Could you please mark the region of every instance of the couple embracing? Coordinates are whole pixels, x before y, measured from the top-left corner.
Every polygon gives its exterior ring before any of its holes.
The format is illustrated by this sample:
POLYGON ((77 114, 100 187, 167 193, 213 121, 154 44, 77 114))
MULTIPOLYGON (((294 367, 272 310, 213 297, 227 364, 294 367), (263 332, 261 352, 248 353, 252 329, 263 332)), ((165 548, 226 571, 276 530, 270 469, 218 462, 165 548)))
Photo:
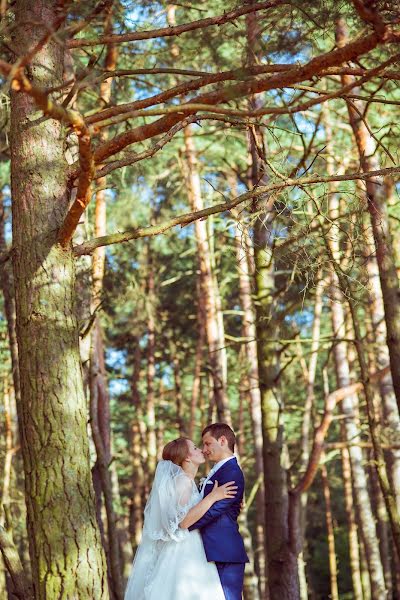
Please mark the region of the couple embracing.
POLYGON ((234 455, 235 435, 231 428, 223 423, 214 423, 205 428, 202 434, 203 451, 187 438, 180 438, 167 444, 163 451, 163 459, 158 464, 151 492, 145 508, 142 540, 136 553, 124 600, 241 600, 245 565, 248 560, 237 524, 244 492, 244 481, 243 474, 234 455), (199 467, 206 458, 215 463, 199 491, 194 481, 199 467))

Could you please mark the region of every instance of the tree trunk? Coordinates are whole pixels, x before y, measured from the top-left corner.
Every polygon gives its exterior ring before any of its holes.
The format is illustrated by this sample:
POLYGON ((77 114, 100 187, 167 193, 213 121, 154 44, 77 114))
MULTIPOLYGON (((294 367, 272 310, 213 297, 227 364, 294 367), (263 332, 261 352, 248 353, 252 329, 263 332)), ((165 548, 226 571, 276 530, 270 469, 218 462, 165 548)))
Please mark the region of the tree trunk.
MULTIPOLYGON (((366 264, 369 282, 369 307, 373 329, 372 351, 377 370, 385 368, 389 364, 390 358, 386 342, 387 338, 386 324, 384 318, 385 313, 379 276, 379 272, 369 228, 365 226, 366 250, 366 264)), ((400 438, 400 424, 399 413, 394 392, 391 374, 389 372, 379 383, 379 389, 382 402, 382 409, 386 430, 386 436, 389 440, 394 442, 400 438)), ((387 461, 389 468, 392 486, 396 497, 397 507, 400 512, 400 449, 393 449, 386 452, 387 461)))
MULTIPOLYGON (((222 335, 220 318, 218 312, 218 299, 216 295, 216 286, 212 269, 210 245, 206 222, 202 220, 195 220, 195 231, 200 269, 200 287, 204 305, 205 327, 209 354, 208 358, 212 379, 214 400, 217 407, 218 420, 232 425, 226 390, 226 365, 224 359, 224 349, 225 341, 222 335)), ((204 208, 195 146, 191 127, 187 126, 184 131, 185 145, 185 152, 188 172, 187 176, 188 182, 188 192, 192 210, 197 211, 204 208)))
MULTIPOLYGON (((252 298, 251 279, 248 256, 250 250, 251 240, 246 230, 237 223, 235 227, 235 244, 239 278, 239 288, 241 307, 243 311, 242 330, 242 335, 246 340, 244 347, 246 362, 246 370, 249 387, 248 391, 251 421, 256 472, 257 477, 262 476, 262 481, 256 495, 256 538, 255 557, 256 567, 259 577, 259 584, 260 594, 263 599, 266 593, 265 535, 265 524, 264 505, 265 501, 264 488, 263 442, 262 433, 261 397, 258 378, 257 344, 256 337, 255 312, 252 298)), ((232 188, 236 193, 236 185, 232 188)))
POLYGON ((147 245, 147 280, 146 284, 147 306, 147 367, 146 380, 147 384, 146 403, 147 429, 147 441, 148 471, 147 476, 151 479, 156 467, 157 453, 156 423, 155 406, 155 388, 154 390, 156 369, 155 364, 155 304, 156 300, 155 295, 155 280, 154 267, 150 240, 147 245))
POLYGON ((194 369, 192 389, 190 408, 189 438, 193 440, 195 435, 196 419, 197 410, 202 408, 200 405, 202 400, 201 379, 201 374, 205 339, 204 320, 204 312, 202 304, 203 300, 200 293, 200 284, 198 279, 197 281, 197 338, 194 365, 194 369))
MULTIPOLYGON (((342 411, 345 417, 344 424, 344 429, 347 441, 353 443, 349 447, 349 452, 353 484, 354 498, 367 560, 371 582, 372 597, 385 598, 385 584, 383 570, 380 557, 375 523, 368 491, 367 480, 364 465, 364 459, 361 447, 357 445, 360 441, 360 431, 356 416, 358 412, 358 397, 356 393, 345 398, 341 404, 342 411)), ((326 244, 331 260, 331 312, 333 335, 337 338, 346 338, 346 313, 344 307, 344 289, 342 290, 338 269, 341 261, 340 230, 336 224, 340 209, 339 198, 331 184, 328 200, 329 216, 333 224, 326 244)), ((344 387, 350 384, 350 369, 347 352, 347 342, 339 341, 334 345, 333 352, 336 372, 337 386, 344 387)), ((325 112, 325 124, 329 152, 327 169, 329 174, 334 172, 332 140, 332 136, 328 114, 325 112)))
MULTIPOLYGON (((389 547, 389 531, 387 514, 385 505, 377 476, 376 469, 372 466, 370 470, 371 497, 376 521, 377 532, 379 541, 380 552, 386 587, 388 593, 387 596, 389 600, 393 597, 393 589, 390 554, 389 547)), ((370 463, 373 465, 373 455, 370 451, 370 463)))
MULTIPOLYGON (((365 546, 367 560, 370 574, 373 597, 385 597, 385 585, 382 566, 380 559, 375 523, 368 492, 366 474, 363 465, 365 461, 360 447, 356 445, 360 440, 359 428, 355 419, 355 413, 358 409, 358 398, 355 394, 346 398, 342 402, 342 411, 345 416, 344 424, 347 441, 352 442, 349 450, 354 489, 354 500, 358 513, 362 536, 365 546)), ((345 320, 345 314, 343 304, 343 298, 338 287, 339 283, 337 277, 333 274, 331 295, 332 299, 331 309, 333 329, 335 337, 344 338, 345 334, 344 328, 345 320)), ((338 387, 343 387, 350 384, 350 371, 347 356, 346 342, 337 342, 333 349, 338 387)))
POLYGON ((184 423, 183 410, 184 401, 183 396, 182 390, 181 367, 179 358, 178 353, 179 352, 178 347, 175 343, 171 343, 171 349, 174 378, 175 395, 176 417, 176 426, 180 436, 186 435, 186 428, 184 423))
POLYGON ((122 569, 116 516, 113 505, 113 495, 111 475, 109 468, 111 458, 109 428, 109 416, 102 413, 100 406, 108 406, 108 393, 105 386, 104 365, 99 360, 104 358, 103 348, 99 346, 101 339, 98 327, 99 323, 95 323, 96 331, 92 337, 90 376, 90 417, 93 439, 96 450, 97 459, 95 469, 97 469, 103 495, 107 520, 107 552, 109 567, 109 574, 112 582, 111 591, 116 600, 122 600, 123 593, 122 569))
MULTIPOLYGON (((303 473, 307 470, 310 454, 310 436, 315 397, 314 391, 320 341, 321 316, 323 301, 323 293, 326 283, 321 277, 321 272, 317 276, 317 283, 315 292, 314 315, 312 330, 311 355, 308 366, 305 366, 306 398, 305 400, 301 434, 301 472, 303 473)), ((308 492, 303 492, 300 499, 300 520, 301 546, 302 550, 299 559, 299 575, 302 600, 307 599, 307 585, 305 563, 305 549, 307 514, 308 492)))
MULTIPOLYGON (((273 293, 275 289, 275 270, 272 252, 273 236, 272 220, 274 216, 273 199, 260 197, 253 207, 255 215, 254 232, 255 294, 258 367, 259 384, 261 396, 265 497, 265 538, 268 566, 267 570, 269 595, 270 600, 297 600, 300 596, 297 560, 297 548, 293 547, 289 525, 289 502, 287 484, 287 474, 283 465, 284 429, 282 418, 283 408, 276 380, 279 369, 276 347, 271 343, 271 338, 279 336, 274 321, 274 308, 273 293)), ((249 134, 249 146, 251 158, 250 175, 251 188, 268 184, 268 179, 262 167, 259 155, 265 152, 263 135, 261 129, 254 127, 249 134)), ((247 63, 252 64, 257 62, 259 53, 260 29, 255 14, 249 14, 246 18, 247 50, 247 63)), ((254 96, 249 102, 249 110, 257 109, 257 100, 254 96)))
MULTIPOLYGON (((387 334, 386 341, 389 353, 393 385, 399 411, 400 411, 400 300, 399 283, 390 229, 384 188, 379 180, 370 177, 366 183, 367 205, 370 216, 380 277, 387 334)), ((359 154, 360 162, 363 171, 370 171, 379 168, 376 143, 367 127, 363 116, 365 107, 363 101, 353 100, 347 105, 350 122, 359 154)), ((338 22, 336 30, 336 40, 339 47, 345 45, 348 40, 347 30, 345 21, 342 17, 338 22)), ((354 78, 349 75, 341 75, 343 85, 353 82, 354 78)), ((358 93, 355 87, 353 93, 358 93)))
POLYGON ((323 486, 323 490, 325 502, 325 509, 328 543, 328 549, 330 573, 330 587, 331 591, 330 598, 333 600, 339 600, 337 573, 337 568, 334 533, 334 526, 333 522, 331 500, 328 475, 326 465, 322 464, 321 469, 321 473, 323 486))
MULTIPOLYGON (((353 589, 353 596, 354 600, 369 600, 364 596, 361 581, 361 569, 359 551, 359 542, 355 512, 353 501, 352 482, 350 459, 348 448, 344 447, 341 452, 343 484, 344 488, 344 499, 347 518, 347 522, 349 546, 349 553, 351 574, 353 589)), ((346 434, 343 422, 341 425, 341 438, 346 441, 346 434)))
MULTIPOLYGON (((29 541, 36 600, 49 598, 108 599, 105 560, 95 516, 86 425, 87 418, 78 343, 78 330, 74 300, 75 269, 71 248, 61 249, 56 242, 57 234, 68 209, 67 164, 64 155, 64 127, 51 119, 43 119, 29 96, 13 92, 11 96, 11 166, 13 209, 13 263, 16 293, 17 329, 21 383, 21 440, 24 462, 29 541)), ((22 56, 42 39, 43 31, 52 26, 58 17, 57 6, 49 0, 39 0, 34 3, 23 0, 15 2, 16 26, 13 35, 13 46, 22 56)), ((53 38, 35 54, 35 66, 28 69, 28 76, 37 86, 46 87, 62 85, 63 46, 53 38)))

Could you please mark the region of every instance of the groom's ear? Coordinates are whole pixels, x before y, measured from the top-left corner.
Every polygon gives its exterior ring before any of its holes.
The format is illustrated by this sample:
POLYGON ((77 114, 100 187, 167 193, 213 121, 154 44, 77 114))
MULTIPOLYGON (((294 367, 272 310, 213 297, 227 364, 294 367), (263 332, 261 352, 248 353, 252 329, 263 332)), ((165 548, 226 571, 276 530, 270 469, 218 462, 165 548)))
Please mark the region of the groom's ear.
POLYGON ((223 435, 218 439, 218 442, 223 446, 227 446, 228 444, 227 438, 223 435))

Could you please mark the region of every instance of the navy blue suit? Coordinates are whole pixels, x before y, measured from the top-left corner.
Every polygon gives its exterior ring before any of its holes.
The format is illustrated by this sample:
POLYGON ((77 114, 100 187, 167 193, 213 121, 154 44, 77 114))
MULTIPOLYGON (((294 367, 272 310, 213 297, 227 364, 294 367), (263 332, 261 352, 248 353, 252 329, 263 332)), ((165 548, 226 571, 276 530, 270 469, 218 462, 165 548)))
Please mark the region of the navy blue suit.
POLYGON ((218 501, 195 523, 188 530, 199 529, 202 537, 206 555, 208 561, 214 561, 218 569, 225 595, 227 600, 241 600, 242 594, 244 571, 244 565, 248 560, 243 541, 238 528, 237 519, 241 509, 241 504, 244 493, 244 479, 243 474, 237 462, 236 458, 232 458, 221 466, 211 478, 211 484, 205 485, 204 497, 213 490, 215 480, 221 485, 233 480, 238 487, 236 497, 218 501))

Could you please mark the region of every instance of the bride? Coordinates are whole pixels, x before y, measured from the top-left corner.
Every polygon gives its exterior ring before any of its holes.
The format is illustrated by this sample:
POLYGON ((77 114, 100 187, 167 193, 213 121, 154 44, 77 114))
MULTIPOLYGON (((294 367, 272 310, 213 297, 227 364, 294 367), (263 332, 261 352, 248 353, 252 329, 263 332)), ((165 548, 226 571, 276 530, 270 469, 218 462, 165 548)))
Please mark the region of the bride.
POLYGON ((202 500, 194 481, 199 465, 205 462, 204 454, 190 439, 181 437, 167 444, 163 450, 162 458, 157 467, 151 492, 145 508, 142 540, 137 550, 125 594, 125 600, 210 600, 226 600, 215 563, 207 561, 200 533, 196 530, 189 532, 187 528, 200 519, 216 501, 236 496, 236 487, 232 481, 220 486, 216 482, 213 490, 202 500))

